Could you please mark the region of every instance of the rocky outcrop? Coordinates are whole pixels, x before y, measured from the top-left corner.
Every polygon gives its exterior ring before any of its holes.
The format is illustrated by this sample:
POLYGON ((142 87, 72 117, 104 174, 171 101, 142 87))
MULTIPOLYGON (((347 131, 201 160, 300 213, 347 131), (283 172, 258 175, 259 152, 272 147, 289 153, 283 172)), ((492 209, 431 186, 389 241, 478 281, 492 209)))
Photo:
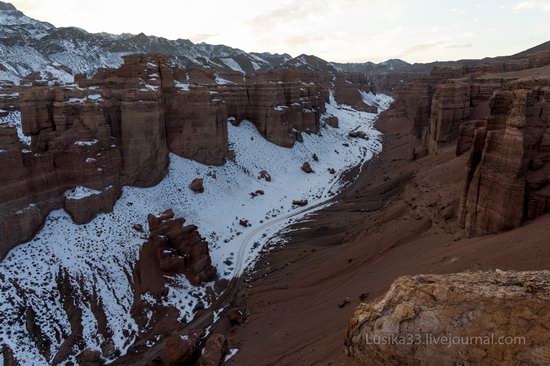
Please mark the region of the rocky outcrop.
POLYGON ((545 86, 528 89, 518 89, 496 92, 491 100, 491 113, 484 126, 475 130, 473 145, 469 158, 460 215, 462 225, 468 235, 477 235, 511 229, 520 226, 525 220, 535 218, 549 211, 548 177, 550 171, 546 164, 549 158, 550 144, 550 132, 548 126, 550 119, 550 110, 548 102, 550 95, 550 88, 545 86))
POLYGON ((407 117, 412 123, 412 127, 411 132, 415 137, 419 139, 423 138, 430 125, 430 116, 432 105, 432 99, 435 92, 434 81, 427 79, 419 79, 399 89, 399 90, 393 110, 399 116, 407 117))
POLYGON ((185 225, 184 218, 174 218, 173 210, 167 210, 159 216, 148 215, 149 239, 141 249, 138 262, 135 267, 136 279, 136 293, 149 293, 158 298, 165 294, 165 276, 177 274, 184 274, 192 285, 196 285, 216 279, 216 269, 212 266, 208 248, 208 243, 202 238, 195 225, 185 225))
POLYGON ((548 364, 550 360, 550 349, 547 325, 550 320, 550 310, 547 305, 550 300, 550 272, 497 272, 462 273, 449 275, 422 275, 398 278, 383 297, 373 302, 359 305, 350 322, 346 337, 345 352, 363 365, 453 365, 460 364, 483 365, 511 365, 516 363, 538 365, 548 364))
POLYGON ((371 86, 365 75, 358 73, 340 73, 335 76, 334 83, 334 97, 337 103, 351 106, 355 109, 371 113, 378 113, 378 107, 369 105, 363 101, 362 93, 369 92, 371 91, 371 86))
MULTIPOLYGON (((98 213, 106 213, 111 212, 119 196, 120 190, 112 186, 108 186, 103 191, 92 191, 87 195, 80 197, 70 195, 71 191, 70 191, 65 195, 64 208, 74 221, 79 224, 84 224, 93 220, 98 213)), ((83 189, 81 186, 76 189, 83 189)))
POLYGON ((315 80, 315 74, 297 74, 295 69, 287 69, 269 73, 261 73, 255 78, 248 79, 245 84, 220 86, 217 90, 217 97, 223 100, 227 107, 227 114, 238 124, 243 120, 248 120, 254 123, 264 137, 275 144, 286 147, 292 147, 299 138, 297 132, 318 133, 320 125, 320 117, 325 111, 325 102, 329 100, 328 89, 324 86, 327 82, 315 80), (316 82, 308 82, 312 79, 316 82))

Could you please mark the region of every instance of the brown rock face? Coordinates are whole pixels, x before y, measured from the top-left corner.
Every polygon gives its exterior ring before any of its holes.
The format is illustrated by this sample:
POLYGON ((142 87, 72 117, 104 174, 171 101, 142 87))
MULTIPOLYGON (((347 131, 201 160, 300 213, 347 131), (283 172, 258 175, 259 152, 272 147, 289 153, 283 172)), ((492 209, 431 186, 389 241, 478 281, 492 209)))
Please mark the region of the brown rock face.
POLYGON ((468 119, 470 112, 470 88, 468 83, 458 80, 451 80, 438 86, 433 98, 431 108, 429 146, 430 151, 435 151, 438 145, 453 141, 457 138, 459 131, 459 127, 464 121, 468 119))
POLYGON ((545 163, 548 159, 550 148, 548 125, 550 121, 550 110, 548 102, 550 91, 549 87, 534 87, 530 89, 519 89, 496 92, 491 100, 491 113, 483 126, 475 130, 472 149, 469 158, 460 215, 461 222, 468 235, 479 235, 518 227, 527 219, 533 219, 549 211, 548 176, 549 169, 545 163))
POLYGON ((343 104, 351 106, 358 110, 359 110, 371 113, 377 113, 379 109, 375 106, 372 106, 365 103, 362 98, 361 91, 371 91, 371 87, 365 75, 358 73, 341 73, 336 75, 334 82, 334 98, 339 104, 343 104))
POLYGON ((106 213, 111 212, 118 198, 120 192, 112 186, 108 186, 102 191, 98 191, 98 193, 77 199, 65 198, 64 207, 74 221, 79 224, 84 224, 93 220, 98 213, 106 213))
POLYGON ((371 303, 359 305, 350 322, 346 337, 345 353, 364 365, 454 365, 459 364, 482 365, 504 365, 521 364, 542 365, 550 363, 550 348, 547 325, 550 321, 550 272, 480 272, 445 275, 423 275, 402 277, 395 281, 385 296, 371 303))
POLYGON ((228 153, 227 140, 227 112, 225 103, 211 94, 207 87, 193 88, 186 92, 179 92, 174 89, 166 93, 165 102, 166 107, 165 111, 166 129, 169 149, 178 155, 196 160, 209 165, 222 165, 228 153))
POLYGON ((218 89, 219 97, 225 101, 228 115, 235 119, 236 124, 245 119, 253 122, 264 137, 275 144, 286 147, 292 147, 299 137, 295 131, 318 133, 321 114, 325 112, 325 103, 328 99, 328 92, 321 82, 305 82, 312 76, 304 73, 298 73, 293 69, 275 71, 268 73, 261 73, 255 78, 248 80, 245 84, 220 86, 218 89))
POLYGON ((398 114, 411 120, 412 122, 412 134, 417 138, 423 138, 430 124, 430 117, 432 102, 432 98, 435 91, 434 85, 433 87, 434 81, 427 79, 419 79, 401 88, 400 88, 394 105, 394 109, 398 114))

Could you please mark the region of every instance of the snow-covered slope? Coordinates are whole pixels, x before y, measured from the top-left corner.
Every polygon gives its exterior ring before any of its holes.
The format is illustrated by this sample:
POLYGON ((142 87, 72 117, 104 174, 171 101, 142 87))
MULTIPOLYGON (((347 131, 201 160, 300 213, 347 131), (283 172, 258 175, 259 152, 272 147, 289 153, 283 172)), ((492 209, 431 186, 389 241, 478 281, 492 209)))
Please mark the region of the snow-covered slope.
POLYGON ((184 39, 170 40, 161 37, 149 36, 142 33, 137 35, 128 34, 116 35, 105 33, 92 34, 75 27, 57 28, 48 23, 39 21, 26 16, 8 3, 0 2, 0 80, 7 80, 16 83, 26 76, 34 72, 39 72, 42 79, 57 79, 64 82, 70 82, 76 73, 92 74, 100 67, 118 67, 122 62, 122 55, 137 53, 160 53, 173 56, 175 62, 183 66, 195 64, 231 72, 249 73, 261 68, 271 68, 291 59, 289 55, 274 55, 267 53, 247 53, 241 50, 222 45, 196 44, 184 39))
MULTIPOLYGON (((131 273, 144 240, 131 226, 137 223, 145 225, 147 213, 159 213, 171 207, 177 216, 197 225, 208 241, 213 262, 221 276, 227 278, 240 274, 256 257, 269 238, 288 225, 289 221, 303 218, 302 209, 292 205, 293 200, 307 199, 310 207, 324 202, 341 187, 340 175, 347 169, 369 159, 381 149, 379 134, 373 127, 376 115, 338 106, 332 97, 326 112, 340 118, 340 128, 335 129, 324 124, 319 135, 303 135, 303 143, 298 143, 291 149, 280 147, 265 140, 251 123, 245 121, 238 127, 228 124, 230 145, 235 152, 235 159, 220 167, 207 166, 171 154, 169 173, 161 183, 151 188, 125 187, 112 213, 102 214, 87 225, 75 225, 64 210, 54 211, 49 215, 43 228, 31 242, 18 246, 0 263, 0 344, 7 344, 23 365, 46 365, 50 362, 71 330, 59 286, 68 278, 74 290, 73 295, 82 311, 83 347, 99 349, 104 340, 97 327, 101 320, 96 318, 93 308, 100 304, 105 310, 106 321, 116 348, 124 354, 139 330, 130 312, 133 298, 131 273), (42 334, 49 338, 49 359, 45 358, 30 335, 26 320, 30 311, 42 334), (205 193, 195 194, 186 187, 196 177, 204 178, 205 193), (348 133, 359 129, 365 131, 370 139, 350 139, 348 133), (305 161, 309 161, 315 173, 307 174, 299 168, 305 161), (258 177, 264 169, 272 176, 271 183, 258 177), (246 228, 239 225, 239 219, 246 219, 252 225, 246 228), (336 174, 330 174, 329 168, 335 169, 336 174), (250 195, 261 190, 264 194, 250 195), (312 159, 314 153, 319 161, 312 159)), ((184 276, 174 278, 165 302, 179 309, 181 318, 192 319, 194 307, 206 290, 192 288, 184 276)), ((372 102, 386 107, 391 98, 378 94, 372 102)))

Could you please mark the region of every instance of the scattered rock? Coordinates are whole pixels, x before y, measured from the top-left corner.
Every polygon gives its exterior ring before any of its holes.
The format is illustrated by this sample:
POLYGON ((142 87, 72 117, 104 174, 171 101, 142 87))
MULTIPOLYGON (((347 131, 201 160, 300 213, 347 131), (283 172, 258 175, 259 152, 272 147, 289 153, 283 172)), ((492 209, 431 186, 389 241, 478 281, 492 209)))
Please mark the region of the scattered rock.
POLYGON ((329 168, 327 169, 329 173, 333 175, 336 174, 336 170, 333 168, 329 168))
POLYGON ((318 156, 314 153, 312 157, 313 160, 317 162, 319 161, 319 160, 318 156))
POLYGON ((271 182, 272 179, 270 175, 267 171, 263 170, 259 173, 259 175, 258 179, 263 179, 268 182, 271 182))
POLYGON ((339 128, 339 120, 338 118, 334 116, 331 116, 325 119, 326 124, 334 128, 339 128))
POLYGON ((248 220, 244 219, 240 219, 239 221, 239 225, 244 226, 242 227, 247 227, 251 226, 248 220))
POLYGON ((302 165, 301 169, 306 173, 311 174, 309 173, 314 173, 314 172, 309 163, 310 162, 306 162, 302 165))
POLYGON ((292 204, 296 206, 298 206, 302 207, 307 205, 308 204, 308 200, 307 199, 304 199, 300 200, 293 200, 292 204))
POLYGON ((352 131, 347 135, 351 138, 359 138, 367 140, 369 140, 369 137, 367 133, 363 131, 357 130, 356 131, 352 131))
POLYGON ((249 195, 253 198, 259 195, 264 195, 264 191, 262 190, 258 190, 254 192, 249 193, 251 194, 249 195))
POLYGON ((337 305, 339 306, 337 307, 342 308, 351 303, 351 299, 348 297, 346 297, 342 302, 337 305))
POLYGON ((196 193, 202 193, 204 192, 204 188, 203 179, 201 178, 196 178, 191 182, 190 187, 191 190, 196 193))
POLYGON ((134 224, 133 227, 133 229, 139 232, 144 232, 143 225, 139 224, 134 224))
POLYGON ((295 133, 295 138, 297 142, 303 143, 303 137, 301 132, 297 131, 295 133))

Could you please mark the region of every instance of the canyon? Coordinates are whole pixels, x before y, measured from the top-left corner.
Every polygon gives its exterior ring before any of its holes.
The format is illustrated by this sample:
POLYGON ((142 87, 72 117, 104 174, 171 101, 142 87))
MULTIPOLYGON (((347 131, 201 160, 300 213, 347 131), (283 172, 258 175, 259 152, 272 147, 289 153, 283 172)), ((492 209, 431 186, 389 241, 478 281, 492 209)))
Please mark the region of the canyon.
POLYGON ((535 365, 548 363, 549 278, 550 141, 550 42, 512 56, 412 65, 398 59, 380 63, 335 64, 314 56, 246 52, 229 47, 140 35, 93 34, 77 28, 58 28, 25 16, 12 5, 0 2, 0 161, 2 172, 0 183, 0 348, 2 364, 157 365, 392 364, 511 364, 511 358, 535 365), (489 331, 500 336, 527 336, 524 345, 504 349, 485 346, 440 348, 432 343, 410 348, 367 343, 370 336, 475 336, 489 331))

